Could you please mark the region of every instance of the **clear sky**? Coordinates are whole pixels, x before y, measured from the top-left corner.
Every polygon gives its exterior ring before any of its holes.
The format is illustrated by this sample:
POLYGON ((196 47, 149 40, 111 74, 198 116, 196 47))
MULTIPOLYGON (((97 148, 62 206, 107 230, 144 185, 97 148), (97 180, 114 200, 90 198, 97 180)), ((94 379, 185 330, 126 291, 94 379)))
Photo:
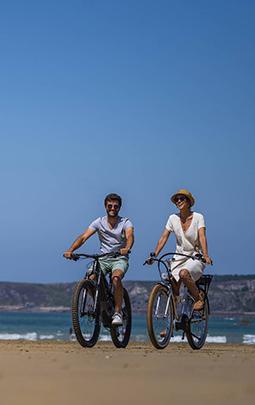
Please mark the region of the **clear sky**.
MULTIPOLYGON (((108 192, 118 192, 124 199, 122 215, 128 216, 135 225, 136 242, 131 257, 127 279, 152 279, 157 277, 156 268, 142 266, 143 261, 154 248, 169 216, 175 209, 168 199, 178 188, 187 187, 197 198, 195 210, 205 215, 210 254, 214 260, 212 271, 217 274, 238 273, 255 273, 253 253, 254 245, 254 162, 255 140, 254 134, 255 10, 254 0, 229 1, 113 0, 61 0, 28 1, 10 0, 0 4, 0 173, 1 179, 0 217, 1 267, 0 280, 11 281, 51 282, 75 281, 83 275, 84 262, 75 263, 63 260, 62 253, 93 219, 104 214, 103 199, 108 192)), ((99 251, 95 235, 83 250, 89 252, 99 251)), ((174 239, 172 235, 165 251, 174 249, 174 239)))

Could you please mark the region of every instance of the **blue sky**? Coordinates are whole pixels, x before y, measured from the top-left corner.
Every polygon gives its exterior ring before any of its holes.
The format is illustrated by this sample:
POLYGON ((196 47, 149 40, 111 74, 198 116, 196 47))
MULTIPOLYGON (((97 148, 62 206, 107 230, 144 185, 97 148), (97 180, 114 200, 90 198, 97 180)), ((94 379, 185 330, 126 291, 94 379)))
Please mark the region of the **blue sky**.
MULTIPOLYGON (((197 199, 195 210, 204 213, 206 219, 209 251, 214 260, 212 271, 217 274, 238 273, 254 273, 253 259, 254 209, 254 105, 255 37, 254 18, 255 6, 253 1, 148 1, 46 0, 42 2, 11 0, 0 5, 0 161, 1 193, 0 204, 1 280, 43 282, 72 281, 82 277, 84 263, 70 263, 62 259, 62 253, 93 219, 104 214, 103 199, 108 192, 116 192, 124 197, 122 214, 128 216, 135 224, 136 240, 130 262, 129 279, 151 279, 157 277, 156 268, 143 268, 142 263, 148 252, 152 251, 169 216, 176 209, 169 201, 169 196, 182 186, 190 189, 197 199)), ((89 241, 84 251, 95 252, 99 248, 95 238, 89 241)), ((174 249, 173 235, 165 251, 174 249)))

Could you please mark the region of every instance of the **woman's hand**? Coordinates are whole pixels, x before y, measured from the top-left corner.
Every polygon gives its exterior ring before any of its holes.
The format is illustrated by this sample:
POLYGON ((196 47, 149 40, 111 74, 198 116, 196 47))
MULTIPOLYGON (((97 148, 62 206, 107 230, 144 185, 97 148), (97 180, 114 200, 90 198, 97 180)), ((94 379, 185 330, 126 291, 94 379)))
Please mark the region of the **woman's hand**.
POLYGON ((213 264, 213 262, 211 258, 207 255, 204 255, 204 258, 206 262, 206 264, 211 265, 213 264))

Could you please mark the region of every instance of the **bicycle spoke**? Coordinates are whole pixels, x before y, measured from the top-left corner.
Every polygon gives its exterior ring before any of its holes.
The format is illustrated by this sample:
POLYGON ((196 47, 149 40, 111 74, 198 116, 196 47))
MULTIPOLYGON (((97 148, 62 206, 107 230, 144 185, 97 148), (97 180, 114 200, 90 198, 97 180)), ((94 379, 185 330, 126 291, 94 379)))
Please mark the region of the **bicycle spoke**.
POLYGON ((200 337, 199 337, 193 333, 190 334, 198 340, 200 340, 200 337))

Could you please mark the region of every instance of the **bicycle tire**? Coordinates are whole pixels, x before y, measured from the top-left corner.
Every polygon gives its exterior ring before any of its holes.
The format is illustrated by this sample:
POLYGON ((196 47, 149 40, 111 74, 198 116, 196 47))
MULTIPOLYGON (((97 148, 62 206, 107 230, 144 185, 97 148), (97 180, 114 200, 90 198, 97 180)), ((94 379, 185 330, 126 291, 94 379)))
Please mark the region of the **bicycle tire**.
POLYGON ((132 314, 130 301, 129 296, 127 291, 124 287, 123 290, 123 304, 122 308, 123 320, 123 325, 121 326, 111 326, 110 331, 111 337, 113 342, 117 349, 118 348, 125 348, 128 344, 130 338, 132 325, 132 314))
POLYGON ((74 290, 72 300, 72 321, 73 327, 77 340, 81 346, 86 347, 93 347, 97 342, 99 337, 100 329, 100 312, 99 299, 97 302, 96 310, 94 311, 95 296, 96 288, 90 280, 86 280, 84 279, 77 283, 74 290), (87 306, 87 311, 86 308, 86 304, 87 306))
POLYGON ((168 345, 172 335, 173 331, 173 323, 174 317, 173 300, 171 292, 168 311, 167 317, 164 316, 158 317, 158 314, 160 314, 159 306, 160 306, 160 297, 164 295, 166 302, 162 302, 162 314, 165 314, 166 306, 169 296, 169 290, 161 284, 156 284, 153 288, 150 294, 148 302, 147 311, 147 328, 150 339, 154 347, 158 349, 164 349, 168 345), (166 330, 166 335, 162 337, 161 334, 166 330), (164 320, 161 326, 160 319, 164 320), (155 315, 157 309, 159 312, 155 315), (156 309, 154 308, 156 303, 156 309))
POLYGON ((209 304, 208 299, 209 298, 205 297, 204 302, 204 306, 203 310, 199 312, 195 311, 193 313, 191 319, 187 322, 186 331, 186 335, 188 342, 190 346, 193 350, 198 350, 202 348, 206 340, 208 329, 209 306, 209 304), (200 322, 205 322, 202 325, 202 329, 200 333, 195 330, 194 331, 193 325, 195 325, 199 323, 200 322), (199 319, 199 317, 201 317, 201 321, 199 319))

